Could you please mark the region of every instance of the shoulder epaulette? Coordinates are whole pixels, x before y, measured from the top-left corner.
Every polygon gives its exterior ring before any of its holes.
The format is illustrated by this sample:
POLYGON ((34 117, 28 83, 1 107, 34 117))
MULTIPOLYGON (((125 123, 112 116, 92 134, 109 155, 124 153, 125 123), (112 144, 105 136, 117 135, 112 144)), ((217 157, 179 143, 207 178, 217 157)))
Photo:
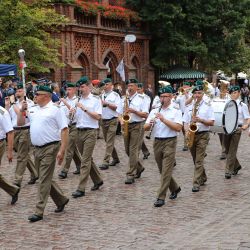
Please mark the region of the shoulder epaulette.
POLYGON ((97 95, 92 94, 94 95, 92 96, 98 99, 99 99, 101 98, 97 95))
POLYGON ((117 92, 113 91, 114 95, 118 96, 119 94, 117 92))
POLYGON ((2 109, 0 109, 0 114, 3 115, 4 115, 5 111, 2 109))
POLYGON ((33 104, 35 105, 30 106, 30 108, 38 106, 38 104, 33 104))
POLYGON ((211 101, 204 101, 204 102, 207 106, 211 106, 211 101))
POLYGON ((58 103, 54 103, 52 104, 58 108, 60 108, 60 105, 56 104, 58 103))
POLYGON ((140 94, 138 94, 139 97, 143 99, 144 99, 144 96, 140 94))

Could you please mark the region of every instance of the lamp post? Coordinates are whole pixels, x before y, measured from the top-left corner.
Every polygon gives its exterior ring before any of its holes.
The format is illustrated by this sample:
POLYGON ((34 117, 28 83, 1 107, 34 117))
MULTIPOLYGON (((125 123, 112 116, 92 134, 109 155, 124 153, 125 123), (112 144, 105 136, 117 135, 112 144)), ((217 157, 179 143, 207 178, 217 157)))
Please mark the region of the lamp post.
POLYGON ((25 78, 25 73, 24 69, 26 66, 25 59, 24 61, 25 51, 23 49, 19 49, 18 52, 18 54, 20 58, 20 65, 19 65, 21 69, 22 75, 22 80, 24 92, 24 93, 26 97, 26 93, 25 78))

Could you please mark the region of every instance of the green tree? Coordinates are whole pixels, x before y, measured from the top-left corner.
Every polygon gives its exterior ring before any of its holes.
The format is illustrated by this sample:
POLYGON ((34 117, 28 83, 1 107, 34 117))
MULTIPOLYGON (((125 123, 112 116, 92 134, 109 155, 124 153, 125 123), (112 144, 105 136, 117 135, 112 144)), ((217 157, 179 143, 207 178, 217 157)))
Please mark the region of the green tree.
POLYGON ((0 3, 0 42, 0 53, 1 63, 14 63, 18 64, 19 58, 17 53, 18 49, 22 48, 26 51, 25 60, 28 66, 26 70, 29 72, 49 72, 49 68, 62 65, 58 49, 60 45, 59 40, 55 38, 55 34, 60 30, 60 26, 66 23, 65 17, 60 15, 55 12, 49 0, 38 0, 26 2, 19 0, 1 0, 0 3))
POLYGON ((128 5, 138 10, 142 18, 147 21, 153 38, 151 51, 153 64, 160 67, 169 66, 176 64, 187 65, 191 67, 198 65, 202 69, 209 70, 222 69, 226 72, 237 72, 240 70, 248 69, 250 65, 250 49, 246 42, 249 23, 249 8, 250 0, 244 0, 240 1, 234 0, 192 0, 194 1, 184 0, 127 0, 128 5))

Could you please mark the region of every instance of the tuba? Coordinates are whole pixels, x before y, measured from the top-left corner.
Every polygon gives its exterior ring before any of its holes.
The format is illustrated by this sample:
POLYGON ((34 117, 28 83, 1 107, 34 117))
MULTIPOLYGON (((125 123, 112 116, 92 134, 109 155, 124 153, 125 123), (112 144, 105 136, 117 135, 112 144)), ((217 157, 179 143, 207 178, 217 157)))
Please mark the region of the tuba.
MULTIPOLYGON (((195 134, 198 130, 198 127, 196 123, 192 121, 190 122, 192 123, 190 123, 188 131, 186 135, 186 143, 189 149, 190 148, 192 147, 194 142, 195 134)), ((197 115, 197 114, 199 107, 199 103, 196 101, 193 108, 192 113, 192 117, 197 115)))
POLYGON ((129 107, 128 104, 128 95, 126 94, 124 102, 124 112, 121 119, 122 119, 122 120, 124 124, 124 137, 128 137, 128 131, 129 121, 131 120, 131 116, 130 115, 127 111, 128 107, 129 107))

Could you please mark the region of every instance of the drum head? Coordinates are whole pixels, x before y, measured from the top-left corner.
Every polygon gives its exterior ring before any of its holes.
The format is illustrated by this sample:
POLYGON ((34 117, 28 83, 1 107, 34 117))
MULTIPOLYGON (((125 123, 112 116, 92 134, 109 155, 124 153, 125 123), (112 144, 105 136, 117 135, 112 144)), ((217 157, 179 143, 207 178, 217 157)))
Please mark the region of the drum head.
POLYGON ((226 134, 230 134, 234 132, 236 130, 238 121, 238 109, 237 104, 234 100, 230 100, 230 101, 226 103, 223 114, 222 120, 223 128, 226 134))

